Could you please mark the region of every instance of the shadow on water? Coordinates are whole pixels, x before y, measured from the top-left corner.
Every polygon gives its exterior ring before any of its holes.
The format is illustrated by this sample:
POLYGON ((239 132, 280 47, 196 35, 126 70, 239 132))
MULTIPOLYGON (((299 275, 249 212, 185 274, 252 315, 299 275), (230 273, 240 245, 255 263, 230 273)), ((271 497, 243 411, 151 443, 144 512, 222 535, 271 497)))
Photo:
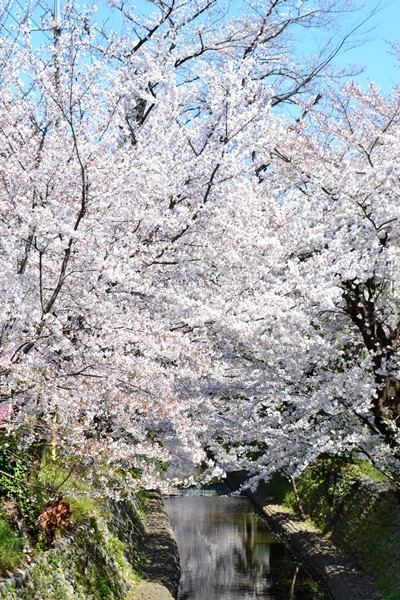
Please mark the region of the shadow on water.
POLYGON ((165 499, 165 506, 176 534, 181 561, 182 572, 178 600, 248 600, 252 599, 275 600, 322 600, 327 598, 319 587, 310 577, 301 565, 297 563, 285 546, 272 534, 246 498, 240 497, 217 496, 212 490, 194 494, 165 499))

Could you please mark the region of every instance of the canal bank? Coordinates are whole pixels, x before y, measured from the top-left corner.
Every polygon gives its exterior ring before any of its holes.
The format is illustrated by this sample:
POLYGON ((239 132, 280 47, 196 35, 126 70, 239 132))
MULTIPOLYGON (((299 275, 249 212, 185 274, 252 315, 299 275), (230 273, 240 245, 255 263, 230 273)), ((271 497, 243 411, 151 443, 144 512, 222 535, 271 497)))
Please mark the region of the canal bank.
MULTIPOLYGON (((300 518, 292 511, 278 504, 274 504, 267 492, 263 490, 252 491, 246 488, 243 492, 261 512, 266 519, 271 529, 285 541, 296 555, 307 564, 308 568, 320 579, 330 595, 335 600, 382 600, 382 593, 376 589, 374 580, 351 561, 349 557, 330 541, 324 538, 320 530, 308 522, 300 518)), ((233 491, 237 491, 246 480, 242 473, 238 472, 229 474, 226 482, 233 491)))
POLYGON ((57 541, 54 548, 43 552, 37 552, 31 563, 22 567, 8 577, 0 579, 0 599, 9 600, 136 600, 174 600, 179 580, 179 560, 175 538, 158 491, 146 492, 145 509, 140 511, 134 497, 130 500, 108 502, 90 518, 80 524, 57 541))
MULTIPOLYGON (((247 499, 227 496, 217 499, 216 504, 191 505, 186 513, 180 498, 166 499, 165 504, 175 505, 175 509, 166 511, 160 494, 156 491, 146 493, 146 514, 139 515, 133 502, 110 503, 105 512, 106 519, 94 519, 81 525, 53 549, 43 553, 35 563, 0 583, 0 597, 9 600, 79 600, 94 599, 174 600, 177 593, 179 577, 179 559, 175 535, 168 514, 172 519, 177 536, 184 540, 182 553, 183 581, 183 599, 232 600, 258 597, 270 600, 309 600, 333 598, 337 600, 379 600, 383 597, 374 587, 371 578, 351 564, 345 554, 341 552, 314 527, 298 518, 288 509, 270 502, 266 493, 246 491, 246 495, 267 520, 270 529, 278 538, 259 524, 247 499), (307 571, 314 573, 327 589, 329 596, 310 579, 307 571), (294 559, 279 540, 285 541, 299 560, 294 559), (202 556, 197 565, 193 564, 195 554, 202 556), (233 523, 229 524, 230 515, 234 516, 233 523)), ((227 479, 232 489, 237 489, 244 481, 240 474, 233 474, 227 479)), ((219 494, 228 494, 230 490, 224 489, 219 494)))

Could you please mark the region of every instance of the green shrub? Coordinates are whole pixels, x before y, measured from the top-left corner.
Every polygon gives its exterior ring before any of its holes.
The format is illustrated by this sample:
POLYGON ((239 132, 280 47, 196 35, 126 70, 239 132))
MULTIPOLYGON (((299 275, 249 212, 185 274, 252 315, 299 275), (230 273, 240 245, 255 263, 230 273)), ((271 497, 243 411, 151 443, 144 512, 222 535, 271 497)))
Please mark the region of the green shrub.
POLYGON ((279 472, 276 472, 267 483, 262 486, 266 489, 267 493, 271 495, 277 503, 281 504, 289 508, 294 509, 296 501, 295 500, 295 496, 292 484, 290 480, 283 474, 279 472))
POLYGON ((35 531, 35 522, 39 515, 47 499, 45 491, 42 487, 37 487, 32 481, 33 464, 32 463, 32 454, 35 454, 31 445, 24 445, 22 441, 16 436, 8 434, 4 432, 0 432, 0 497, 12 500, 16 502, 20 512, 31 531, 35 531))

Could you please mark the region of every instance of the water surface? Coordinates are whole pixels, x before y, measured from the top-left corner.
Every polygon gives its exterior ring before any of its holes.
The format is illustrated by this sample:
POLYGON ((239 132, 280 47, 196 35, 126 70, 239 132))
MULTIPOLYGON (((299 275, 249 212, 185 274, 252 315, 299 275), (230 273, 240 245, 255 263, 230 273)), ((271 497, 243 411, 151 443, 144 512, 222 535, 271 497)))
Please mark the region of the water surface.
POLYGON ((222 496, 187 496, 165 499, 165 505, 175 531, 181 560, 182 573, 178 600, 248 600, 252 599, 275 600, 327 600, 315 582, 310 578, 302 566, 296 562, 284 545, 272 534, 246 498, 222 496))

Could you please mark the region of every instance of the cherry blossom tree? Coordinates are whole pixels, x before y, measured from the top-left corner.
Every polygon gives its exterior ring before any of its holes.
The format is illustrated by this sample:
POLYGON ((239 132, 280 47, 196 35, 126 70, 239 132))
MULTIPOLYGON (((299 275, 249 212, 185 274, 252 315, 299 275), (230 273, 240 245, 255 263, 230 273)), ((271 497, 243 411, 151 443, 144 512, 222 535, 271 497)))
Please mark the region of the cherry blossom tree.
POLYGON ((398 150, 400 98, 398 88, 387 98, 373 85, 365 92, 353 82, 338 92, 334 87, 322 108, 304 105, 304 117, 288 127, 285 135, 276 136, 275 149, 265 153, 253 194, 258 200, 259 212, 254 214, 248 233, 254 245, 244 260, 253 267, 244 273, 246 279, 227 302, 226 317, 218 323, 218 342, 226 360, 224 375, 214 384, 220 387, 219 401, 213 405, 217 416, 211 450, 225 468, 230 464, 245 466, 253 473, 253 484, 281 468, 294 477, 322 453, 345 456, 357 455, 368 459, 398 484, 399 480, 399 255, 398 150), (223 392, 226 384, 227 377, 236 382, 236 392, 223 392))
MULTIPOLYGON (((171 432, 194 461, 204 459, 203 446, 233 440, 230 457, 218 456, 219 464, 248 464, 248 447, 261 454, 256 467, 262 476, 265 463, 279 466, 292 449, 298 459, 303 443, 293 446, 293 435, 316 446, 306 460, 333 445, 332 421, 322 413, 326 396, 342 385, 345 398, 332 400, 341 425, 339 448, 349 444, 352 435, 368 429, 366 412, 381 366, 365 367, 369 359, 359 352, 350 311, 358 280, 341 270, 339 281, 334 276, 334 226, 319 230, 316 221, 331 196, 330 169, 359 169, 350 151, 341 155, 342 137, 330 148, 316 129, 278 114, 276 108, 290 102, 312 110, 322 75, 347 38, 305 61, 296 60, 295 45, 298 28, 328 26, 339 9, 349 3, 337 0, 248 2, 243 14, 216 0, 182 3, 153 2, 151 13, 141 17, 125 3, 111 2, 109 10, 121 20, 118 33, 96 22, 95 11, 78 12, 73 2, 66 3, 62 24, 52 22, 53 43, 36 47, 24 22, 15 41, 1 40, 0 169, 1 358, 2 400, 12 403, 14 413, 9 427, 23 431, 26 440, 38 439, 78 464, 100 467, 97 484, 112 487, 103 465, 125 467, 142 476, 131 485, 155 485, 159 461, 170 457, 156 438, 159 432, 171 432), (321 314, 340 300, 350 322, 339 335, 339 315, 334 328, 321 314), (343 402, 353 402, 358 430, 345 423, 343 402), (321 242, 332 238, 330 263, 318 265, 327 252, 321 242), (352 368, 341 367, 340 362, 351 361, 352 368)), ((386 424, 386 412, 375 423, 386 424)))

